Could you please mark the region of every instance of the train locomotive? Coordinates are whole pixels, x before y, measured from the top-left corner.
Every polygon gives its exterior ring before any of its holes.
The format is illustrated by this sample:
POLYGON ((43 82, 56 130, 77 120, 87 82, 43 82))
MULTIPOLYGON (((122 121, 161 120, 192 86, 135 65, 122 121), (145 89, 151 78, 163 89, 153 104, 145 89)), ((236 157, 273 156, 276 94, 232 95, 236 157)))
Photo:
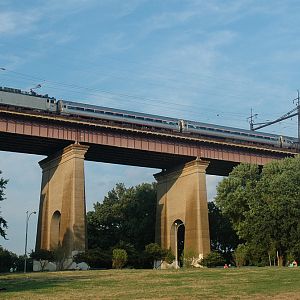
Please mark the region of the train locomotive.
POLYGON ((298 144, 296 138, 235 128, 230 127, 192 121, 141 113, 130 111, 99 106, 63 100, 58 100, 47 95, 38 95, 35 91, 25 92, 18 89, 4 87, 0 87, 0 105, 10 107, 14 107, 63 115, 66 116, 74 116, 118 122, 140 126, 166 130, 199 136, 217 138, 223 140, 233 140, 243 142, 262 144, 278 147, 287 148, 295 148, 298 144))

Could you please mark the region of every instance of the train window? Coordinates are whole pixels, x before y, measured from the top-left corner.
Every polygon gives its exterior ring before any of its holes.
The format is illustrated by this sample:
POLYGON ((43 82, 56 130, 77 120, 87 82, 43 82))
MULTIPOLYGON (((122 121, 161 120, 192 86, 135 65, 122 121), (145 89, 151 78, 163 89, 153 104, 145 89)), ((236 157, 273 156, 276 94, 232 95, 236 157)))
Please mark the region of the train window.
POLYGON ((68 106, 68 109, 75 110, 84 111, 84 108, 72 106, 68 106))
POLYGON ((145 118, 145 121, 148 121, 153 122, 154 120, 150 118, 145 118))
POLYGON ((95 113, 100 114, 104 114, 104 111, 94 110, 95 113))
POLYGON ((162 123, 162 120, 156 119, 155 122, 160 123, 162 123))
POLYGON ((126 116, 129 118, 135 119, 135 116, 131 115, 126 116))
POLYGON ((49 103, 49 99, 47 99, 47 103, 49 103))
POLYGON ((136 116, 136 119, 143 120, 144 120, 144 118, 139 116, 136 116))
POLYGON ((123 114, 117 113, 114 114, 114 115, 119 117, 123 117, 123 114))
POLYGON ((55 100, 50 100, 51 103, 55 103, 55 100))
POLYGON ((104 113, 108 115, 115 115, 113 113, 109 111, 105 111, 104 113))
POLYGON ((92 109, 86 108, 85 111, 90 112, 94 113, 92 112, 94 112, 94 109, 92 109))

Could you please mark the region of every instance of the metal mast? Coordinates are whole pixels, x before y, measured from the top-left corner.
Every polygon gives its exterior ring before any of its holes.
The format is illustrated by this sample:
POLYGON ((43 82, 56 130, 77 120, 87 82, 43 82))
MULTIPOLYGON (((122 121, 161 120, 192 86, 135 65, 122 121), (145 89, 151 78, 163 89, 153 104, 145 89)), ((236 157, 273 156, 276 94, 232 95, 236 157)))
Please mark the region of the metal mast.
POLYGON ((279 122, 293 117, 296 116, 298 116, 298 142, 300 145, 300 98, 299 89, 297 92, 297 99, 296 97, 293 101, 294 104, 296 101, 296 107, 279 118, 273 121, 264 122, 260 123, 253 123, 253 118, 257 116, 257 114, 253 115, 252 112, 252 108, 251 111, 251 115, 249 119, 250 121, 250 130, 257 130, 268 126, 279 122), (257 125, 259 126, 254 126, 257 125))

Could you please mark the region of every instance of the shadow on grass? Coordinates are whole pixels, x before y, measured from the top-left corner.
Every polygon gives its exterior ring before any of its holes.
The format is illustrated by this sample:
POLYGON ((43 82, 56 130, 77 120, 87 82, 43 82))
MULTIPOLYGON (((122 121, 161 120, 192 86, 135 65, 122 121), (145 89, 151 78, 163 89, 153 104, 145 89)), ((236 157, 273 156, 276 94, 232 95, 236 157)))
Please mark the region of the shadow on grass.
POLYGON ((14 292, 27 292, 25 291, 37 292, 47 290, 52 290, 53 288, 62 287, 80 288, 83 284, 78 284, 82 279, 84 283, 90 276, 81 276, 76 274, 70 276, 69 274, 65 276, 61 274, 59 275, 56 273, 37 273, 32 276, 32 274, 28 275, 24 274, 23 277, 21 274, 13 275, 0 276, 0 290, 0 296, 6 294, 14 292), (74 285, 76 281, 77 286, 74 285))

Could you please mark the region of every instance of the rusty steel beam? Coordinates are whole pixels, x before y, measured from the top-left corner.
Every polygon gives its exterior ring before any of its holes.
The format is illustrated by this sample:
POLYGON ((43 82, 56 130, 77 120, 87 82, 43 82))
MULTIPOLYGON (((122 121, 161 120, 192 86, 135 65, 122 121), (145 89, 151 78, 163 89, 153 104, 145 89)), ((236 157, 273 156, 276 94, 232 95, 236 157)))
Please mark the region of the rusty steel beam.
POLYGON ((297 153, 287 149, 275 148, 263 146, 245 145, 236 143, 186 136, 182 134, 172 134, 164 132, 153 132, 118 126, 95 123, 53 115, 27 114, 1 110, 0 115, 0 150, 31 153, 48 155, 72 143, 77 142, 91 146, 86 155, 87 160, 110 162, 159 168, 167 168, 175 164, 185 163, 198 157, 210 160, 212 166, 208 168, 208 172, 217 174, 216 169, 223 164, 226 171, 218 173, 227 173, 232 166, 242 162, 247 162, 262 165, 272 160, 294 155, 297 153))

